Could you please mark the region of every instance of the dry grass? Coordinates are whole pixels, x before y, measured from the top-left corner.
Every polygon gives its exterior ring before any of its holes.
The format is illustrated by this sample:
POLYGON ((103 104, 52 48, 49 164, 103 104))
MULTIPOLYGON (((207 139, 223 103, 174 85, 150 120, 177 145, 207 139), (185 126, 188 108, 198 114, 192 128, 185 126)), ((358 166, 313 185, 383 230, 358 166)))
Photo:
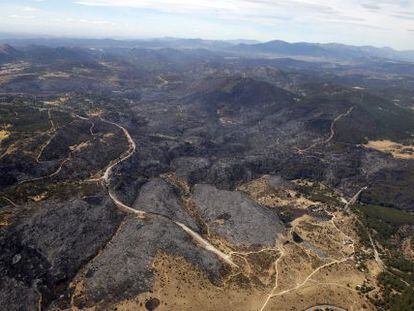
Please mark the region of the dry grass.
POLYGON ((30 65, 29 64, 24 62, 16 62, 12 63, 6 64, 0 67, 0 84, 9 82, 10 81, 14 78, 15 78, 22 75, 19 74, 30 65))
POLYGON ((402 243, 401 248, 403 253, 405 257, 409 259, 414 260, 414 251, 412 247, 412 237, 407 237, 402 243))
POLYGON ((86 114, 90 117, 101 117, 103 114, 103 110, 99 109, 95 109, 90 111, 86 114))
POLYGON ((278 187, 280 188, 272 187, 269 183, 269 176, 264 176, 260 178, 239 186, 237 190, 244 192, 250 196, 253 200, 262 205, 274 207, 285 206, 290 206, 294 208, 303 209, 307 208, 309 206, 318 204, 315 202, 313 202, 307 199, 292 189, 289 189, 285 187, 278 187))
POLYGON ((5 211, 4 212, 0 212, 0 227, 4 226, 8 226, 12 223, 12 219, 13 215, 11 212, 5 211))
POLYGON ((90 142, 82 142, 82 143, 75 145, 73 145, 69 146, 69 149, 73 152, 80 152, 84 149, 90 146, 90 142))
POLYGON ((295 227, 295 231, 306 241, 312 241, 312 244, 319 249, 325 254, 331 258, 339 259, 347 255, 349 256, 353 250, 348 246, 343 243, 347 240, 347 237, 336 229, 331 222, 319 222, 309 216, 305 215, 300 218, 295 220, 297 223, 295 227))
POLYGON ((355 261, 350 257, 353 251, 349 244, 344 244, 343 241, 347 239, 347 234, 354 238, 353 226, 349 225, 351 220, 344 216, 338 214, 335 223, 339 230, 329 221, 319 221, 307 215, 300 217, 292 223, 293 229, 301 235, 305 240, 324 252, 328 257, 321 258, 310 249, 306 248, 303 243, 298 244, 290 243, 284 246, 284 256, 279 262, 278 267, 279 271, 278 286, 274 292, 275 296, 271 298, 264 310, 303 310, 315 305, 326 304, 344 308, 348 310, 370 310, 374 309, 365 297, 361 295, 354 289, 368 279, 369 283, 375 285, 375 273, 363 273, 357 269, 355 261))
POLYGON ((39 77, 40 80, 51 79, 56 78, 67 79, 71 77, 71 75, 65 72, 57 71, 55 72, 48 72, 40 76, 39 77))
POLYGON ((161 302, 156 311, 214 310, 216 311, 235 310, 256 310, 260 309, 260 305, 265 296, 264 292, 257 289, 237 286, 237 277, 235 277, 233 282, 221 287, 217 287, 210 282, 205 274, 182 258, 177 256, 162 254, 158 254, 153 264, 156 277, 155 283, 151 293, 144 293, 132 299, 124 301, 112 307, 110 310, 124 310, 128 311, 137 310, 146 310, 145 303, 149 298, 156 298, 161 302))
POLYGON ((170 173, 161 174, 163 175, 159 176, 167 182, 173 185, 182 191, 184 192, 182 193, 189 194, 190 192, 190 185, 183 180, 179 179, 175 174, 174 172, 168 172, 170 173))
POLYGON ((312 306, 325 304, 343 308, 350 311, 375 310, 367 303, 355 292, 351 288, 345 287, 340 287, 333 284, 321 284, 313 282, 310 282, 296 291, 290 292, 284 295, 272 298, 267 306, 265 310, 272 311, 302 311, 312 306))
POLYGON ((43 193, 41 193, 41 194, 30 197, 31 200, 35 202, 39 202, 45 200, 48 196, 49 195, 45 192, 43 193))
POLYGON ((47 105, 54 106, 59 106, 65 104, 69 101, 70 98, 66 96, 62 96, 54 100, 49 101, 45 101, 43 102, 47 105))
POLYGON ((0 130, 0 145, 2 141, 6 139, 10 136, 10 132, 5 130, 0 130))
POLYGON ((103 136, 103 138, 107 139, 105 138, 111 138, 115 137, 115 134, 110 132, 109 133, 105 133, 103 136))
POLYGON ((155 298, 159 300, 160 304, 157 310, 259 310, 263 304, 275 283, 276 273, 275 261, 280 257, 277 264, 278 274, 278 286, 274 291, 275 296, 271 298, 264 310, 303 310, 311 306, 321 304, 328 304, 344 308, 348 310, 374 310, 368 300, 357 292, 356 287, 365 282, 375 285, 375 273, 368 272, 364 273, 358 270, 353 259, 346 259, 352 252, 349 245, 343 243, 347 235, 356 236, 351 225, 351 218, 337 213, 335 223, 339 230, 329 221, 320 221, 306 215, 299 218, 292 224, 294 229, 302 235, 309 242, 325 251, 329 257, 323 259, 302 245, 291 242, 283 246, 283 255, 274 250, 250 253, 244 256, 245 264, 240 264, 241 269, 232 271, 231 277, 225 277, 225 282, 219 287, 212 284, 204 273, 180 257, 159 253, 152 265, 156 276, 155 284, 151 292, 142 294, 132 299, 124 301, 114 306, 110 310, 145 310, 145 303, 148 299, 155 298))
POLYGON ((364 145, 365 147, 370 149, 374 149, 378 151, 391 154, 394 158, 401 159, 414 159, 414 145, 407 146, 388 140, 379 140, 377 141, 370 141, 366 144, 364 145))
MULTIPOLYGON (((109 306, 105 305, 105 310, 146 310, 145 303, 153 298, 160 302, 155 311, 220 310, 260 311, 269 294, 273 294, 264 310, 304 310, 314 305, 327 304, 350 310, 374 310, 365 296, 357 292, 356 287, 364 282, 376 286, 375 277, 380 271, 374 261, 366 261, 367 270, 361 272, 352 256, 353 250, 352 245, 344 242, 352 239, 359 243, 352 217, 335 212, 335 222, 314 218, 306 214, 292 221, 292 230, 300 234, 305 241, 316 247, 310 248, 303 243, 290 242, 278 245, 273 248, 246 250, 236 249, 220 241, 219 237, 209 236, 210 242, 228 253, 232 253, 232 260, 236 261, 239 267, 223 272, 223 281, 219 284, 213 284, 205 273, 182 257, 170 254, 158 253, 154 259, 152 267, 155 277, 154 285, 150 292, 140 294, 133 298, 109 306), (314 249, 320 249, 327 256, 321 256, 314 249)), ((244 185, 239 188, 249 194, 257 201, 279 204, 277 199, 287 200, 293 206, 303 206, 303 198, 297 195, 291 195, 287 188, 275 189, 269 185, 267 176, 244 185)), ((185 193, 189 186, 179 180, 172 174, 164 174, 164 179, 180 188, 185 193)), ((77 290, 81 296, 82 291, 77 290)))

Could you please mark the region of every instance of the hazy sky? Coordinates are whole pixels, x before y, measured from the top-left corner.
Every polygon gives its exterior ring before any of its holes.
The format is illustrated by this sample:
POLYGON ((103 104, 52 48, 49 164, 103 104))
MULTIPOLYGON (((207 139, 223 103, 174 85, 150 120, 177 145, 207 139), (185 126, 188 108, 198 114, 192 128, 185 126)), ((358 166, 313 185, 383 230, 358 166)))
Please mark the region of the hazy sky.
POLYGON ((414 0, 220 0, 35 0, 0 0, 0 32, 14 33, 15 32, 62 36, 136 38, 171 36, 175 37, 217 39, 255 39, 263 41, 277 39, 289 41, 334 42, 361 45, 390 46, 399 49, 414 49, 414 0))

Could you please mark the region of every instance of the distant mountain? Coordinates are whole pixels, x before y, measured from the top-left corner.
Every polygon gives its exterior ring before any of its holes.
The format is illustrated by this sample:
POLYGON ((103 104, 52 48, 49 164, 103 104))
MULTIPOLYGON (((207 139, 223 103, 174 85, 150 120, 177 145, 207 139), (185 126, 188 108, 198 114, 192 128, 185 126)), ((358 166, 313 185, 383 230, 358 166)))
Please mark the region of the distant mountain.
POLYGON ((221 49, 227 49, 244 41, 237 40, 233 42, 231 41, 208 40, 196 39, 185 39, 165 37, 164 38, 129 40, 103 39, 87 39, 65 38, 14 38, 0 39, 0 44, 3 43, 12 45, 18 47, 22 47, 30 45, 39 45, 51 47, 73 47, 98 49, 121 48, 137 48, 158 49, 163 48, 186 49, 199 49, 201 48, 214 50, 221 49))
POLYGON ((183 50, 189 50, 202 49, 224 54, 226 56, 232 56, 255 57, 292 58, 305 60, 332 61, 343 61, 375 59, 382 59, 414 62, 414 51, 399 51, 389 48, 380 48, 369 46, 353 46, 335 43, 324 44, 303 42, 289 43, 281 40, 277 40, 261 43, 251 40, 230 40, 226 41, 214 40, 192 39, 184 39, 167 37, 163 38, 131 40, 97 39, 55 38, 21 38, 21 37, 2 39, 0 35, 0 44, 11 46, 21 49, 34 45, 52 48, 58 48, 62 47, 69 48, 85 49, 110 51, 117 50, 143 49, 154 50, 166 49, 183 50))
POLYGON ((49 62, 66 61, 79 62, 94 61, 93 56, 90 51, 86 51, 78 48, 74 48, 62 47, 53 48, 41 46, 31 46, 24 49, 27 58, 37 62, 49 62))
POLYGON ((5 45, 0 45, 0 64, 16 60, 16 59, 22 55, 22 53, 11 46, 7 44, 3 44, 5 45))
POLYGON ((300 42, 296 43, 290 43, 279 40, 269 41, 269 42, 254 44, 240 44, 231 48, 233 52, 245 54, 264 54, 287 57, 287 56, 302 57, 319 58, 341 60, 348 60, 362 58, 384 58, 394 60, 414 61, 414 51, 399 51, 389 48, 378 48, 370 46, 352 46, 334 43, 326 44, 300 42))
POLYGON ((256 53, 275 54, 287 56, 301 56, 322 57, 327 56, 327 51, 319 46, 315 44, 305 43, 288 43, 284 41, 276 40, 257 44, 241 44, 236 46, 231 50, 238 52, 256 53))
POLYGON ((226 40, 226 42, 228 42, 232 44, 258 44, 262 42, 255 40, 238 39, 234 40, 226 40))

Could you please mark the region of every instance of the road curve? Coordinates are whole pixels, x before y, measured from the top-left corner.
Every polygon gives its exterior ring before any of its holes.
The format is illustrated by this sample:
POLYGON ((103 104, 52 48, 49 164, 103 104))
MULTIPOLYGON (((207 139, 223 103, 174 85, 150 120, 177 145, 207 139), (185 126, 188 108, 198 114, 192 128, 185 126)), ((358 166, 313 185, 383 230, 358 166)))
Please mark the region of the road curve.
MULTIPOLYGON (((202 248, 208 251, 213 253, 224 262, 228 264, 233 267, 239 267, 231 260, 230 256, 224 253, 215 247, 197 233, 192 230, 185 225, 179 222, 175 221, 164 215, 158 214, 153 213, 135 209, 125 204, 119 200, 114 192, 110 188, 110 184, 111 174, 114 167, 127 160, 135 153, 136 149, 136 144, 129 133, 126 128, 114 122, 101 118, 102 121, 106 123, 111 124, 117 127, 122 130, 124 134, 128 141, 129 148, 125 155, 122 156, 117 160, 111 164, 106 168, 102 178, 108 190, 108 194, 113 202, 121 211, 138 215, 139 218, 145 218, 146 214, 160 216, 165 218, 171 221, 179 227, 185 232, 192 237, 193 240, 202 248)), ((88 119, 77 115, 76 116, 82 119, 88 119)))
POLYGON ((347 111, 337 116, 331 123, 330 130, 330 134, 328 138, 324 140, 320 141, 318 141, 314 143, 308 147, 304 149, 295 148, 299 154, 303 154, 308 151, 319 145, 326 144, 328 143, 334 138, 335 134, 335 126, 338 121, 343 118, 347 116, 353 111, 354 107, 350 107, 347 111))

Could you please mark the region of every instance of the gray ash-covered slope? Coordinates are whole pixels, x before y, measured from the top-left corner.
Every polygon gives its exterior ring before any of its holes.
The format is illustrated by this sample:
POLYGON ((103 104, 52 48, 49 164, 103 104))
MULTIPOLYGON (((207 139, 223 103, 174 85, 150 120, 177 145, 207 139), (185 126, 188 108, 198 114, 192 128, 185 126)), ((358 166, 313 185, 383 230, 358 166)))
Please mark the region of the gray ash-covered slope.
POLYGON ((224 242, 234 251, 273 247, 286 232, 275 210, 257 204, 235 189, 241 184, 266 174, 280 175, 285 179, 304 178, 326 182, 350 197, 365 185, 370 188, 361 195, 362 202, 412 210, 413 160, 403 160, 361 146, 369 140, 389 139, 407 145, 413 145, 414 114, 411 110, 414 86, 410 68, 399 62, 391 64, 378 59, 375 64, 356 62, 351 64, 313 63, 288 59, 248 59, 204 50, 136 49, 104 49, 98 52, 87 49, 28 47, 19 56, 8 47, 6 52, 13 55, 11 67, 22 74, 9 74, 7 68, 0 84, 0 91, 6 93, 0 100, 0 125, 5 137, 0 144, 0 214, 1 220, 0 253, 0 299, 8 310, 35 310, 41 294, 43 309, 67 309, 71 300, 77 308, 98 305, 101 309, 152 290, 156 276, 151 266, 159 253, 181 256, 206 274, 215 285, 221 285, 228 265, 213 253, 197 245, 174 221, 181 222, 207 240, 211 238, 224 242), (135 153, 113 169, 109 186, 121 201, 148 213, 146 220, 119 213, 106 195, 107 190, 99 179, 106 167, 128 153, 128 142, 119 127, 100 121, 100 117, 118 124, 128 130, 137 145, 135 153), (48 178, 66 158, 65 166, 55 175, 48 178), (74 113, 87 118, 81 121, 74 113), (54 132, 50 120, 58 127, 54 132))
MULTIPOLYGON (((366 152, 363 148, 355 146, 368 140, 389 139, 409 144, 414 126, 414 116, 413 112, 377 95, 373 95, 367 90, 345 87, 327 83, 310 82, 304 77, 294 77, 302 81, 300 93, 287 92, 269 83, 255 79, 230 76, 223 78, 209 78, 199 81, 195 88, 191 87, 192 94, 171 102, 168 106, 152 102, 149 114, 137 107, 137 111, 142 112, 148 122, 146 130, 154 134, 166 134, 180 139, 173 141, 158 140, 154 149, 159 150, 160 143, 167 145, 160 151, 169 166, 168 160, 173 159, 173 170, 187 170, 185 174, 193 184, 199 182, 211 183, 221 188, 229 189, 260 174, 279 172, 287 178, 301 178, 326 179, 333 185, 346 190, 347 186, 353 183, 355 187, 347 190, 350 194, 363 184, 370 183, 375 188, 382 184, 375 181, 379 175, 372 175, 362 178, 360 164, 366 152), (181 157, 188 158, 197 159, 199 167, 189 170, 186 165, 176 165, 181 157), (315 144, 305 155, 297 156, 296 148, 305 149, 315 144), (333 123, 336 118, 342 114, 344 117, 333 123), (159 120, 154 119, 155 114, 159 120)), ((411 164, 401 162, 397 165, 407 167, 409 173, 401 174, 392 170, 387 174, 389 183, 384 184, 399 184, 400 176, 404 180, 402 184, 410 184, 411 164)), ((395 205, 409 209, 410 195, 406 190, 410 187, 402 187, 403 195, 393 195, 387 201, 394 200, 395 205)), ((377 198, 371 198, 370 201, 378 202, 377 198)))
POLYGON ((38 306, 39 295, 35 289, 25 285, 22 281, 19 281, 15 278, 11 278, 6 276, 2 276, 0 283, 0 301, 2 302, 2 306, 5 310, 16 311, 36 310, 38 306))
POLYGON ((138 106, 134 109, 148 120, 148 125, 143 129, 151 135, 157 134, 160 139, 167 137, 176 138, 164 143, 171 146, 169 157, 186 156, 194 156, 201 157, 212 155, 223 157, 227 155, 248 155, 285 152, 287 145, 302 141, 307 142, 307 136, 313 133, 306 133, 306 121, 320 116, 324 117, 329 131, 330 120, 350 107, 350 103, 343 104, 343 108, 338 105, 331 107, 324 105, 314 106, 312 102, 298 103, 299 98, 288 92, 265 82, 247 78, 233 77, 228 77, 216 80, 212 78, 201 81, 196 87, 193 94, 168 105, 156 102, 151 102, 151 107, 145 106, 145 111, 138 106), (153 116, 157 113, 157 119, 153 116))
POLYGON ((194 90, 196 93, 189 97, 189 100, 194 101, 200 100, 205 104, 211 105, 215 108, 221 108, 217 105, 227 106, 236 110, 235 112, 239 112, 236 108, 249 107, 263 108, 265 109, 272 105, 272 104, 280 106, 293 100, 294 94, 266 82, 257 80, 247 77, 235 77, 210 77, 201 82, 194 90))
POLYGON ((114 158, 121 154, 126 147, 126 140, 120 135, 120 131, 116 131, 117 136, 107 136, 115 130, 99 120, 93 120, 93 123, 84 120, 70 119, 63 124, 55 123, 56 129, 52 131, 39 133, 41 139, 37 139, 30 141, 25 141, 17 146, 23 148, 30 146, 37 149, 35 157, 26 153, 21 153, 16 156, 10 156, 5 154, 1 161, 0 171, 5 178, 0 181, 0 185, 15 185, 19 183, 26 183, 31 180, 35 179, 44 180, 48 178, 50 181, 79 180, 87 177, 101 170, 114 158), (61 174, 52 175, 60 169, 61 174), (46 137, 46 143, 41 141, 46 137), (101 143, 104 139, 108 143, 101 143))
POLYGON ((245 78, 244 77, 226 77, 222 78, 212 77, 203 81, 196 88, 193 94, 184 99, 192 108, 191 112, 198 115, 203 114, 210 121, 215 119, 224 123, 229 123, 234 122, 238 123, 251 124, 262 119, 267 115, 272 115, 294 103, 294 94, 291 93, 264 81, 260 81, 250 78, 245 78))
POLYGON ((5 45, 0 45, 0 64, 6 63, 18 60, 23 54, 22 52, 7 44, 3 44, 5 45))
POLYGON ((198 227, 196 222, 186 211, 183 206, 183 202, 180 202, 178 195, 178 191, 171 185, 159 178, 156 178, 149 181, 142 186, 136 200, 133 205, 134 209, 145 211, 155 215, 164 216, 168 219, 182 223, 194 230, 198 232, 198 227))
POLYGON ((274 246, 279 239, 285 234, 284 228, 276 214, 271 210, 257 204, 242 193, 237 191, 233 191, 219 190, 210 185, 198 184, 194 188, 194 192, 192 197, 195 203, 195 207, 199 212, 201 217, 206 223, 210 231, 225 239, 233 245, 246 247, 257 246, 274 246))
POLYGON ((178 226, 164 217, 152 215, 149 219, 141 220, 131 217, 126 219, 125 223, 120 227, 119 231, 103 251, 85 267, 84 287, 85 289, 82 297, 75 299, 76 306, 85 307, 113 303, 135 297, 139 294, 151 290, 154 280, 154 276, 151 268, 155 257, 160 252, 181 256, 207 273, 211 281, 218 284, 221 279, 222 262, 213 254, 199 247, 192 241, 191 237, 178 226))
MULTIPOLYGON (((414 114, 388 100, 372 95, 368 91, 324 83, 303 81, 301 94, 288 92, 264 81, 234 76, 202 79, 188 86, 193 94, 171 100, 168 104, 157 101, 153 101, 134 107, 134 111, 148 121, 142 129, 142 145, 147 148, 136 151, 143 159, 142 164, 153 165, 155 160, 168 166, 191 184, 200 183, 209 183, 224 189, 232 189, 239 183, 265 173, 280 173, 287 178, 297 178, 328 179, 333 185, 338 186, 349 178, 357 181, 351 193, 359 188, 360 165, 366 151, 357 145, 365 142, 369 139, 389 139, 409 142, 414 124, 414 114), (306 150, 305 154, 297 154, 298 150, 306 150)), ((305 77, 294 77, 300 80, 305 77)), ((369 181, 360 180, 364 184, 369 181)))
POLYGON ((116 230, 123 217, 106 197, 96 197, 83 200, 73 198, 66 202, 56 202, 50 201, 36 204, 36 208, 30 208, 11 226, 2 231, 0 238, 0 272, 3 277, 0 288, 0 297, 4 298, 1 305, 7 310, 34 310, 33 297, 36 296, 36 306, 41 294, 41 302, 43 308, 56 299, 68 299, 66 287, 80 269, 104 247, 116 230), (27 295, 20 294, 27 291, 27 295), (13 283, 17 286, 10 287, 13 283))

